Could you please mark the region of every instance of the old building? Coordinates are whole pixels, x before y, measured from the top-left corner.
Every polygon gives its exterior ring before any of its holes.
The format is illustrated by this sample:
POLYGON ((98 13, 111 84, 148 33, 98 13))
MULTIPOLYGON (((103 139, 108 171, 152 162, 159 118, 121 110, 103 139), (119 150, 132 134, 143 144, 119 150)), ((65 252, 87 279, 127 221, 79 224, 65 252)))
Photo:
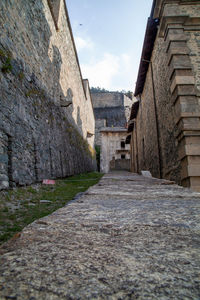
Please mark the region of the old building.
POLYGON ((65 0, 13 1, 1 0, 0 5, 0 25, 1 29, 0 38, 0 189, 10 186, 29 184, 47 178, 54 178, 66 176, 95 169, 94 150, 94 137, 95 123, 88 83, 87 79, 83 82, 80 69, 66 6, 65 0))
POLYGON ((100 171, 106 173, 111 170, 119 170, 121 169, 126 170, 130 170, 130 146, 125 144, 127 133, 126 129, 128 120, 130 115, 130 110, 133 102, 132 97, 129 97, 123 93, 117 92, 92 92, 92 100, 94 109, 95 119, 95 145, 99 147, 101 152, 100 159, 100 171))
POLYGON ((106 173, 113 170, 130 170, 130 145, 125 144, 127 134, 127 130, 126 128, 118 127, 104 127, 106 128, 101 128, 100 132, 101 134, 101 153, 100 168, 101 172, 106 173))
POLYGON ((128 131, 131 135, 131 147, 132 151, 131 158, 132 163, 131 166, 132 171, 137 172, 144 170, 150 170, 153 176, 174 180, 184 186, 200 191, 200 67, 200 1, 175 0, 171 1, 163 0, 155 0, 153 3, 152 12, 148 20, 139 69, 135 92, 138 102, 133 105, 128 131))

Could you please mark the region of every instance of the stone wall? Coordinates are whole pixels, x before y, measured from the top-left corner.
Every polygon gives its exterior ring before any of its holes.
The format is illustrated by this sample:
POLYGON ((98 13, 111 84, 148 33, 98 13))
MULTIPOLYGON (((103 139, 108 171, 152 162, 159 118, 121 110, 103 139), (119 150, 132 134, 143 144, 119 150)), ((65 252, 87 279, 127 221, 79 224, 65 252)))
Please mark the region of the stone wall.
POLYGON ((11 186, 29 184, 47 178, 53 178, 62 177, 82 172, 94 170, 95 164, 92 154, 93 141, 88 139, 90 150, 87 142, 88 132, 94 135, 94 120, 90 95, 84 87, 77 57, 65 4, 63 0, 50 1, 44 0, 35 1, 15 0, 8 1, 2 0, 0 4, 0 25, 1 29, 0 44, 0 142, 0 188, 11 186))
POLYGON ((127 135, 126 130, 127 129, 121 128, 110 128, 106 127, 108 128, 102 128, 101 131, 101 159, 100 164, 101 172, 106 173, 107 173, 111 170, 130 170, 130 146, 125 144, 124 144, 122 148, 121 142, 124 141, 124 143, 127 135), (122 154, 123 156, 125 158, 122 158, 122 154))
MULTIPOLYGON (((200 83, 199 54, 200 44, 199 40, 200 34, 200 19, 199 17, 200 5, 199 1, 173 1, 157 0, 152 15, 154 19, 160 19, 156 40, 155 40, 146 77, 144 81, 141 95, 137 95, 140 99, 140 104, 135 123, 131 147, 135 152, 132 157, 132 169, 139 171, 142 169, 150 170, 154 176, 161 177, 173 180, 185 186, 190 186, 196 190, 200 190, 200 96, 199 89, 200 83)), ((143 54, 145 53, 145 47, 150 46, 144 43, 143 54)), ((146 32, 145 42, 148 38, 146 32)), ((141 59, 141 65, 145 63, 141 59)))
POLYGON ((118 92, 92 92, 92 96, 93 106, 95 108, 115 107, 118 107, 123 106, 123 94, 118 92))
POLYGON ((100 131, 102 127, 121 127, 125 128, 130 115, 130 109, 133 102, 131 99, 122 93, 118 92, 95 92, 91 93, 94 110, 95 120, 95 144, 100 146, 100 131))

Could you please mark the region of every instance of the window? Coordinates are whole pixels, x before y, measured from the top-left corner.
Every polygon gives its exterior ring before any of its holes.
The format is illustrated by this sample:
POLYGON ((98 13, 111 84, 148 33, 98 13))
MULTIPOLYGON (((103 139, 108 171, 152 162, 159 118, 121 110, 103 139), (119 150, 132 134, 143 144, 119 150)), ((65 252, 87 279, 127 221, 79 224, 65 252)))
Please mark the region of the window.
POLYGON ((122 154, 121 157, 121 159, 125 159, 125 154, 122 154))
POLYGON ((121 141, 121 148, 124 149, 125 147, 125 142, 123 141, 121 141))
POLYGON ((47 0, 48 2, 48 3, 52 16, 55 26, 55 27, 57 31, 59 30, 58 25, 59 14, 60 8, 60 4, 61 0, 47 0))

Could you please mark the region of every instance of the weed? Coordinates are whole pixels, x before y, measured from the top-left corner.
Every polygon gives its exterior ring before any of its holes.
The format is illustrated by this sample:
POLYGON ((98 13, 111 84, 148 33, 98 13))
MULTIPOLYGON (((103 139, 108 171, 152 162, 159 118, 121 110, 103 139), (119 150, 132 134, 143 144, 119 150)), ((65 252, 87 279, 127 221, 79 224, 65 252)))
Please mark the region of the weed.
POLYGON ((45 94, 44 90, 40 89, 40 90, 33 88, 31 89, 29 89, 25 94, 26 97, 37 96, 41 98, 43 101, 45 98, 45 94))
POLYGON ((2 72, 5 73, 10 72, 12 70, 11 59, 12 58, 7 57, 9 58, 6 58, 5 62, 1 68, 2 72))
POLYGON ((0 59, 1 59, 3 63, 1 69, 2 72, 5 73, 10 72, 12 70, 12 66, 11 61, 12 56, 11 52, 3 50, 4 49, 0 49, 0 59))

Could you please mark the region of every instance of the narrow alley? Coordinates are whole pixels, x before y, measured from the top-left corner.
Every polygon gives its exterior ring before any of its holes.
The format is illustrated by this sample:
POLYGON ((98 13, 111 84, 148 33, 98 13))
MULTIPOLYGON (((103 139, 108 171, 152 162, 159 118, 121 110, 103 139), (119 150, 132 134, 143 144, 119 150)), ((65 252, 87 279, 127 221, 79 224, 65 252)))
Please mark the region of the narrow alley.
POLYGON ((200 221, 199 213, 200 201, 200 194, 176 185, 169 181, 139 175, 127 172, 114 172, 104 175, 98 184, 90 188, 84 195, 48 216, 38 220, 26 227, 20 235, 16 236, 1 247, 0 280, 0 299, 32 300, 37 299, 158 299, 200 299, 200 280, 199 276, 200 264, 199 239, 200 221))

